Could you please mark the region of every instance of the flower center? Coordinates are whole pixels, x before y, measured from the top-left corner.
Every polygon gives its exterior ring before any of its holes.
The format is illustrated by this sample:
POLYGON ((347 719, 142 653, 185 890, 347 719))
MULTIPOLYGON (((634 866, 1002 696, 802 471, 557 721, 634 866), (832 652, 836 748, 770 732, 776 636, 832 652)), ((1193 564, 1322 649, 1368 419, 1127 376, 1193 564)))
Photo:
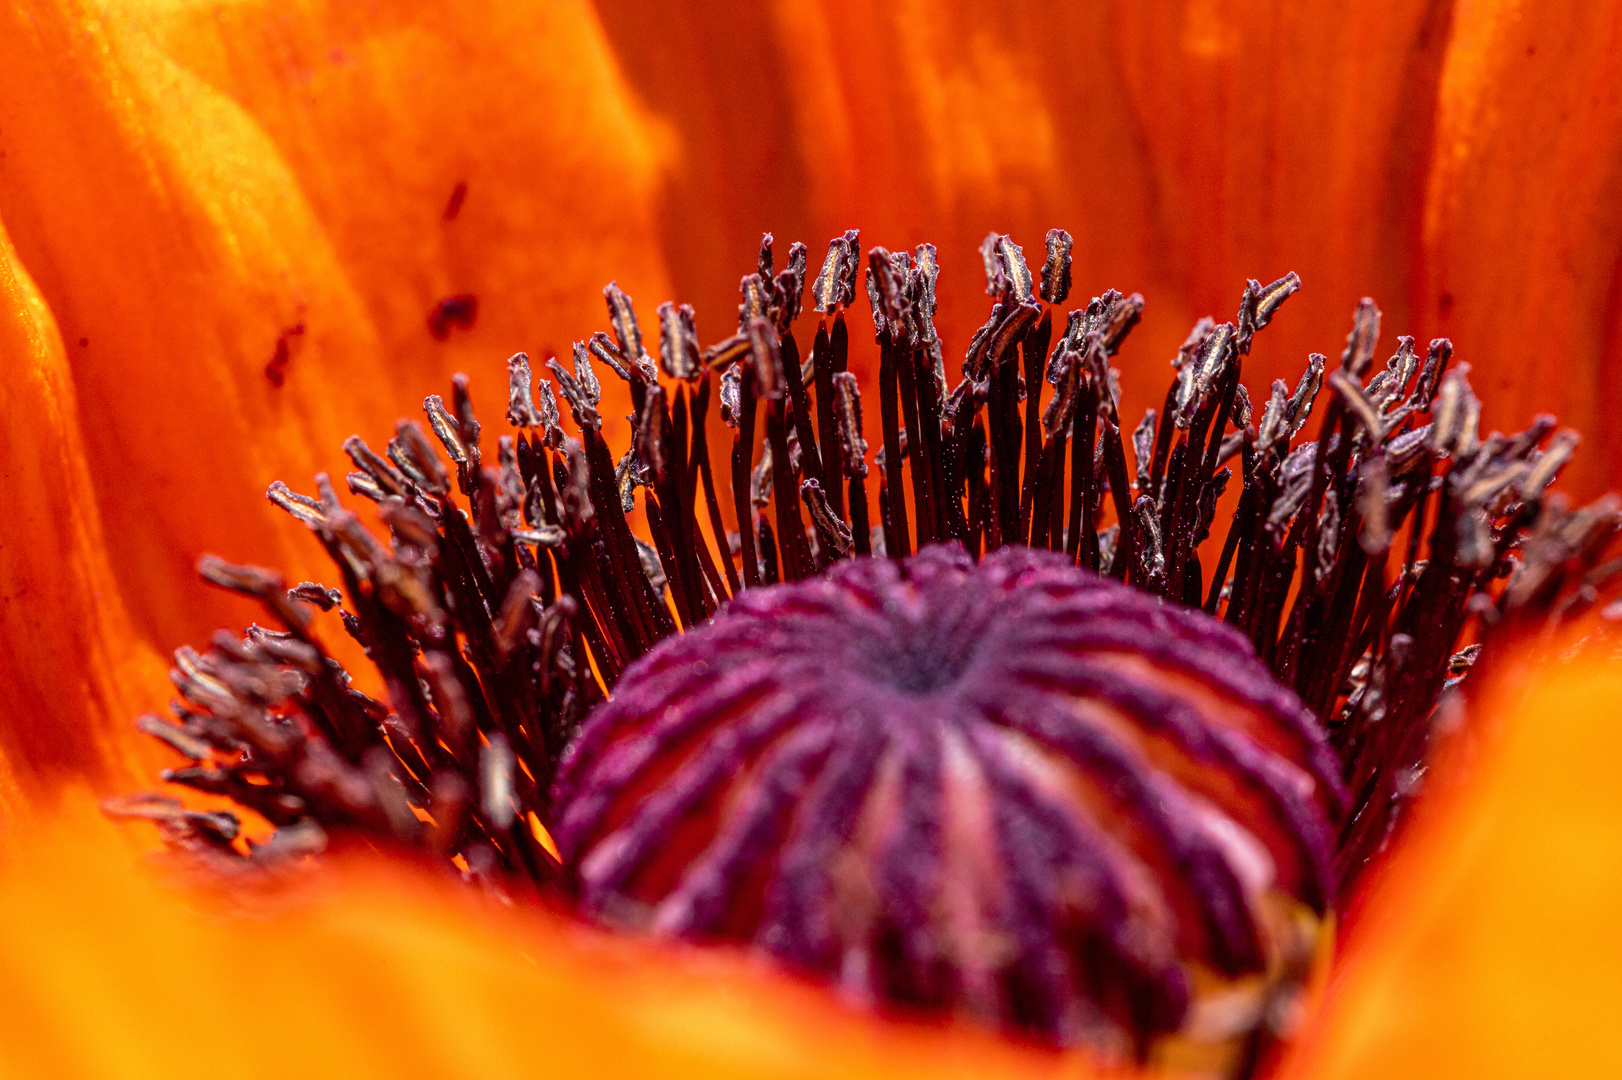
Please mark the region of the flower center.
POLYGON ((490 458, 465 377, 424 403, 428 428, 403 420, 381 452, 351 437, 348 492, 375 504, 388 538, 372 534, 322 475, 313 498, 273 484, 268 497, 310 527, 335 562, 342 589, 206 559, 207 580, 259 599, 279 625, 176 652, 177 715, 140 724, 189 760, 164 779, 237 802, 275 827, 268 838, 160 796, 108 808, 157 820, 173 840, 222 866, 275 864, 319 850, 334 831, 419 850, 496 889, 522 882, 576 891, 586 911, 669 934, 746 941, 870 997, 977 1014, 1048 1037, 1140 1048, 1180 1026, 1195 989, 1269 972, 1214 1015, 1275 1017, 1307 943, 1283 929, 1323 910, 1384 843, 1413 794, 1440 701, 1462 702, 1505 639, 1575 617, 1598 600, 1619 511, 1609 502, 1575 510, 1545 492, 1577 442, 1544 417, 1520 434, 1479 436, 1477 402, 1443 339, 1421 351, 1406 337, 1378 370, 1379 311, 1364 301, 1337 366, 1314 354, 1294 391, 1280 381, 1257 409, 1240 376, 1255 339, 1301 282, 1247 283, 1233 322, 1200 321, 1179 353, 1165 402, 1134 427, 1122 415, 1113 361, 1143 311, 1143 298, 1110 291, 1068 312, 1070 237, 1054 229, 1039 275, 1008 236, 989 236, 981 252, 993 305, 952 379, 934 322, 936 249, 865 254, 876 422, 864 422, 848 319, 863 261, 855 231, 835 239, 811 282, 803 244, 775 271, 770 236, 742 287, 738 333, 701 351, 691 308, 661 304, 655 361, 628 296, 608 285, 608 325, 536 384, 527 355, 509 359, 508 423, 490 458), (325 633, 352 635, 378 670, 385 700, 362 695, 322 645, 325 633), (630 446, 611 451, 602 431, 602 368, 619 377, 634 420, 630 446), (820 316, 804 355, 793 328, 807 290, 820 316), (712 463, 712 414, 731 431, 731 454, 712 463), (1454 652, 1472 614, 1481 616, 1480 646, 1454 652))

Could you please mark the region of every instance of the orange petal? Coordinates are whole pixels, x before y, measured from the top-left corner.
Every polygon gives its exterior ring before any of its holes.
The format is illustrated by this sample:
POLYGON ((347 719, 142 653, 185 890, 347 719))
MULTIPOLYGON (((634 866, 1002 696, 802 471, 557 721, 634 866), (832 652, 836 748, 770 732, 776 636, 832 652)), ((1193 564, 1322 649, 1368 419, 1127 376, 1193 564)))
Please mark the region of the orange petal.
MULTIPOLYGON (((1244 278, 1274 279, 1294 269, 1305 285, 1260 339, 1245 374, 1254 394, 1281 376, 1294 384, 1309 351, 1338 356, 1358 298, 1373 295, 1385 312, 1386 347, 1394 348, 1396 334, 1416 332, 1408 305, 1408 278, 1417 241, 1436 85, 1447 41, 1447 6, 1424 0, 1386 0, 1313 10, 1259 0, 1186 0, 1170 4, 1119 5, 1114 33, 1115 58, 1142 141, 1152 208, 1146 235, 1157 264, 1188 303, 1188 315, 1233 319, 1244 278)), ((1158 363, 1176 343, 1167 337, 1143 359, 1155 371, 1149 390, 1160 400, 1166 375, 1158 363)))
POLYGON ((135 640, 107 561, 106 538, 84 462, 77 397, 54 320, 0 226, 0 447, 0 487, 7 495, 0 521, 0 700, 0 856, 19 818, 67 779, 82 779, 102 787, 131 784, 155 766, 156 753, 141 753, 133 727, 137 687, 162 688, 163 668, 154 654, 135 640))
POLYGON ((312 1, 221 4, 21 0, 0 10, 0 125, 7 155, 0 176, 0 216, 60 327, 79 394, 89 475, 114 544, 108 557, 140 634, 167 647, 250 617, 245 606, 198 589, 192 568, 202 551, 281 566, 293 576, 328 572, 314 544, 261 497, 272 478, 304 488, 315 469, 347 470, 337 443, 355 430, 379 442, 460 366, 481 376, 475 392, 488 410, 503 399, 505 355, 561 347, 603 321, 602 284, 616 275, 650 307, 666 293, 647 207, 661 164, 656 140, 630 107, 586 5, 429 4, 378 8, 312 1), (429 333, 425 316, 440 297, 467 292, 480 298, 476 325, 440 343, 429 333), (284 382, 279 388, 265 374, 281 343, 289 346, 284 382), (466 181, 461 212, 445 221, 449 195, 466 181))
POLYGON ((0 1073, 10 1077, 401 1077, 750 1078, 1080 1078, 1101 1075, 1081 1058, 1021 1047, 979 1031, 883 1021, 842 1006, 830 995, 735 954, 672 950, 594 931, 542 910, 505 911, 444 879, 373 861, 331 865, 294 897, 266 902, 268 912, 231 916, 203 897, 158 887, 132 866, 127 847, 104 825, 68 818, 23 860, 28 869, 0 883, 0 1073))
POLYGON ((1622 474, 1622 430, 1615 424, 1622 342, 1622 173, 1616 165, 1622 146, 1622 9, 1578 0, 1529 6, 1503 0, 1463 0, 1454 15, 1455 33, 1441 84, 1435 162, 1425 201, 1424 321, 1455 340, 1459 357, 1476 365, 1475 385, 1484 400, 1483 424, 1524 425, 1535 412, 1551 411, 1583 433, 1590 443, 1573 463, 1570 483, 1588 492, 1617 483, 1622 474))
POLYGON ((1622 699, 1622 668, 1609 664, 1548 672, 1476 761, 1458 762, 1464 784, 1425 808, 1374 888, 1346 946, 1346 959, 1320 1011, 1320 1020, 1282 1076, 1289 1080, 1449 1078, 1622 1075, 1622 1044, 1616 1039, 1616 1018, 1622 1015, 1622 928, 1615 915, 1622 893, 1622 787, 1616 782, 1622 742, 1615 704, 1622 699))

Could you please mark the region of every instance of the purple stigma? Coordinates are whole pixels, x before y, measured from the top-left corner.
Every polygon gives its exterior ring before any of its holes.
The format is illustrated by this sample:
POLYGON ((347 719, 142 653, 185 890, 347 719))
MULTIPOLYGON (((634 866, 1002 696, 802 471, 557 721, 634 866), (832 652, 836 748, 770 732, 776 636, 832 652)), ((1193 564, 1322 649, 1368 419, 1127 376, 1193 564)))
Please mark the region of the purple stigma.
POLYGON ((1333 899, 1334 826, 1346 795, 1318 724, 1257 657, 1248 639, 1219 621, 1069 565, 1062 555, 1024 548, 999 549, 977 564, 959 547, 934 544, 907 560, 856 559, 803 582, 743 592, 706 624, 662 642, 633 664, 566 753, 553 792, 556 834, 566 871, 585 908, 608 921, 678 938, 749 943, 858 997, 935 1013, 962 1012, 1052 1041, 1139 1046, 1184 1026, 1200 971, 1232 979, 1277 965, 1279 898, 1321 914, 1333 899))

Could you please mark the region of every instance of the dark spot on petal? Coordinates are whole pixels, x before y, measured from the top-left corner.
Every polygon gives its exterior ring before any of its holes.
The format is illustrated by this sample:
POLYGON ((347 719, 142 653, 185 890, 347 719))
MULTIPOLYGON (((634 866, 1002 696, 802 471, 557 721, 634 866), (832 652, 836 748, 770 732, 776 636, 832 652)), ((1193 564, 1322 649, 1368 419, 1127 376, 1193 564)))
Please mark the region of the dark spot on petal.
POLYGON ((447 340, 453 328, 470 329, 476 321, 478 310, 478 300, 474 294, 459 294, 444 298, 436 303, 427 317, 427 326, 430 333, 436 340, 447 340))
POLYGON ((455 220, 463 207, 467 193, 467 181, 459 180, 454 187, 444 208, 442 216, 444 221, 449 222, 455 220))
MULTIPOLYGON (((287 369, 291 361, 294 342, 305 334, 305 325, 301 322, 285 329, 279 335, 271 358, 267 363, 264 369, 265 376, 274 387, 281 388, 285 382, 287 369)), ((88 344, 88 339, 81 339, 81 344, 88 344)))

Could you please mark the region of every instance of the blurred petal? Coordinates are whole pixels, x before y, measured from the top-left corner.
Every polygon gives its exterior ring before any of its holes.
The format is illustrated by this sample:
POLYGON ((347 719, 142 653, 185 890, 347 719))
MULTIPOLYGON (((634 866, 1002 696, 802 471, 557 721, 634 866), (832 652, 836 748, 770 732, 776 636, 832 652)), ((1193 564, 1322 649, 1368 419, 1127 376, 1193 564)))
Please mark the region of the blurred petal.
POLYGON ((1426 192, 1424 322, 1454 339, 1459 357, 1475 365, 1485 424, 1522 425, 1536 412, 1553 411, 1590 441, 1574 462, 1567 482, 1590 492, 1622 479, 1622 430, 1614 423, 1622 384, 1616 372, 1622 360, 1622 67, 1622 10, 1615 5, 1564 0, 1527 4, 1505 0, 1461 0, 1440 94, 1435 165, 1426 192))
POLYGON ((1616 1018, 1622 1014, 1622 927, 1615 914, 1622 887, 1622 786, 1616 782, 1622 747, 1616 702, 1622 701, 1622 670, 1613 664, 1549 671, 1475 761, 1457 762, 1468 782, 1427 805, 1372 892, 1346 947, 1346 960, 1319 1012, 1320 1020, 1283 1076, 1290 1080, 1333 1080, 1337 1078, 1612 1076, 1622 1073, 1622 1045, 1616 1040, 1616 1018))
POLYGON ((262 900, 263 910, 248 916, 223 914, 205 898, 155 886, 133 866, 127 847, 104 825, 71 819, 26 856, 28 871, 0 879, 0 1071, 8 1077, 440 1077, 747 1078, 828 1078, 1081 1077, 1100 1075, 1080 1058, 1018 1046, 978 1031, 887 1022, 840 1005, 830 995, 735 954, 670 950, 584 928, 546 911, 509 912, 452 883, 397 865, 336 861, 300 889, 304 895, 262 900))
POLYGON ((661 163, 655 141, 628 104, 591 12, 582 5, 222 3, 20 0, 0 7, 0 216, 61 329, 79 398, 89 475, 107 528, 120 539, 108 556, 140 634, 167 647, 245 618, 242 606, 198 589, 192 567, 204 550, 285 567, 292 577, 322 569, 316 546, 261 497, 272 478, 304 488, 315 469, 346 470, 337 443, 354 431, 380 442, 459 366, 480 374, 485 400, 501 400, 506 354, 560 346, 602 321, 601 285, 616 275, 651 308, 666 290, 646 205, 661 163), (428 332, 427 313, 441 297, 476 295, 478 320, 443 343, 428 332), (265 374, 281 343, 288 347, 283 386, 265 374), (458 182, 467 184, 460 213, 445 213, 458 182))
POLYGON ((97 785, 129 784, 153 767, 155 757, 133 731, 133 717, 144 694, 162 693, 164 669, 153 652, 134 640, 108 563, 106 538, 86 469, 76 396, 55 322, 0 226, 0 448, 0 487, 6 495, 0 518, 0 700, 0 857, 5 854, 13 827, 27 808, 49 796, 64 780, 85 780, 97 785))

